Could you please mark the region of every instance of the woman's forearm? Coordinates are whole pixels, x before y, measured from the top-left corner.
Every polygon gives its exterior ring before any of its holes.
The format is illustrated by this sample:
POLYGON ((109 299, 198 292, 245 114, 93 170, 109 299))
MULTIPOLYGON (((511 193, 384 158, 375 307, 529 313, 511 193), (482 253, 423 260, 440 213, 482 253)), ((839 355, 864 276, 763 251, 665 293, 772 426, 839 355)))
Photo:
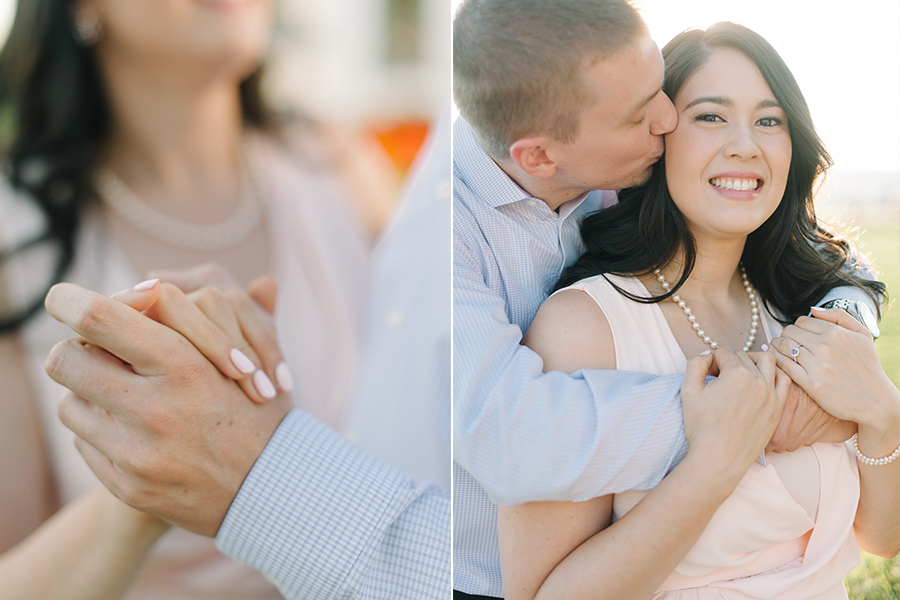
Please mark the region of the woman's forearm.
MULTIPOLYGON (((860 476, 860 500, 855 521, 855 529, 860 547, 870 553, 886 558, 892 558, 900 552, 900 458, 886 465, 872 466, 858 460, 860 476)), ((890 455, 900 444, 900 393, 894 387, 884 406, 888 409, 873 417, 872 424, 860 424, 857 442, 860 452, 870 458, 880 458, 890 455)))
MULTIPOLYGON (((522 561, 517 565, 520 577, 508 578, 507 564, 504 564, 504 593, 507 600, 536 599, 647 599, 654 593, 694 545, 723 501, 729 496, 740 478, 710 471, 710 465, 689 454, 682 463, 617 522, 590 537, 561 559, 543 581, 538 580, 544 565, 522 561)), ((547 531, 556 531, 567 526, 577 512, 579 503, 547 503, 547 511, 556 511, 545 520, 529 514, 531 540, 512 540, 519 547, 533 548, 537 556, 548 554, 546 544, 534 523, 542 521, 547 525, 547 531)), ((505 513, 501 512, 501 531, 505 526, 505 513)), ((516 507, 503 507, 507 512, 516 507)))
POLYGON ((49 600, 113 600, 122 596, 138 569, 146 553, 169 526, 156 518, 141 514, 120 502, 104 488, 98 489, 65 507, 17 546, 0 556, 0 600, 22 600, 38 598, 49 600))

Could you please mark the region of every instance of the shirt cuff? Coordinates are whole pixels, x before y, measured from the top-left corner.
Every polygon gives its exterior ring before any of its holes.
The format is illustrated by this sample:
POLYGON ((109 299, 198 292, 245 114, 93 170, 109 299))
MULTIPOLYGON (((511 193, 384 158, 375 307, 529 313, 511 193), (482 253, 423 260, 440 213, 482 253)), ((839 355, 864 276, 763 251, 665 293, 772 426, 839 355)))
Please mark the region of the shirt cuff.
POLYGON ((821 306, 830 301, 840 299, 845 299, 853 301, 861 300, 866 303, 873 312, 873 314, 877 314, 876 305, 870 296, 861 288, 854 286, 842 286, 833 289, 827 293, 816 306, 821 306))
POLYGON ((359 577, 360 557, 372 551, 370 546, 381 542, 378 534, 415 495, 409 493, 413 483, 400 471, 357 448, 333 430, 302 410, 294 408, 281 423, 242 485, 229 510, 216 537, 217 547, 226 554, 260 570, 272 578, 286 597, 337 597, 349 580, 359 577))

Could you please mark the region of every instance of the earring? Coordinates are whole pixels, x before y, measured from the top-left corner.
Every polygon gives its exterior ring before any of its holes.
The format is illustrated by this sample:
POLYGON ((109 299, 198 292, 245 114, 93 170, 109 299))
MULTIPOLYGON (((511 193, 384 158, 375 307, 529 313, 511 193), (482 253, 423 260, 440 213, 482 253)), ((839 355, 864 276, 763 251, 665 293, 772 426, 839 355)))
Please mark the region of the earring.
POLYGON ((76 41, 81 45, 85 47, 89 47, 97 43, 102 35, 103 31, 103 27, 100 21, 99 14, 95 9, 89 7, 74 13, 73 32, 76 41))

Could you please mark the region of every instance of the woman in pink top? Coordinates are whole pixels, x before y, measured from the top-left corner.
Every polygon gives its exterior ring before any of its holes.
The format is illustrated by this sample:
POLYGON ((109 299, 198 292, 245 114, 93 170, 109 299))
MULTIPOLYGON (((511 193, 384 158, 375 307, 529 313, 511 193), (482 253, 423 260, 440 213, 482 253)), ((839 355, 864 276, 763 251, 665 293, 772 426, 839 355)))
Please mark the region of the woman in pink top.
POLYGON ((851 254, 848 244, 818 227, 813 210, 813 187, 830 163, 793 76, 771 46, 752 30, 722 22, 704 31, 685 31, 665 46, 665 90, 679 113, 678 127, 666 137, 666 153, 646 186, 620 193, 620 204, 586 218, 582 231, 588 252, 566 273, 531 325, 524 342, 543 356, 545 370, 618 369, 665 374, 742 363, 747 384, 759 390, 757 403, 728 402, 683 406, 689 450, 683 461, 652 491, 634 490, 577 503, 538 503, 498 508, 505 597, 510 600, 525 598, 808 599, 846 599, 842 579, 859 560, 858 547, 888 558, 900 551, 900 406, 900 394, 881 369, 870 331, 841 309, 808 311, 833 287, 851 284, 878 301, 884 285, 841 273, 851 254), (833 416, 858 423, 858 451, 849 443, 820 443, 790 453, 761 455, 776 426, 792 380, 833 416))

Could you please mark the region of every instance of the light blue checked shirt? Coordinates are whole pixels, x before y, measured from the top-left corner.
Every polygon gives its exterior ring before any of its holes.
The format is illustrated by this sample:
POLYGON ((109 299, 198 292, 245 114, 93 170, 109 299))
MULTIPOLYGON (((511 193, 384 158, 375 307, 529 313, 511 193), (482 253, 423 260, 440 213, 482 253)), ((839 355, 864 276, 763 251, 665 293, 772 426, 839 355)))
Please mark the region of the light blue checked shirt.
MULTIPOLYGON (((687 451, 679 393, 682 375, 660 377, 619 371, 580 371, 570 376, 557 372, 543 374, 541 357, 520 344, 525 331, 562 272, 584 251, 578 230, 584 215, 609 203, 611 192, 594 192, 564 205, 556 212, 515 184, 482 149, 469 126, 460 118, 454 123, 453 182, 453 427, 454 588, 472 594, 502 597, 495 503, 512 504, 548 500, 580 500, 623 491, 652 489, 683 458, 687 451)), ((826 298, 855 296, 856 288, 840 288, 826 298)))
POLYGON ((223 552, 266 573, 288 599, 448 599, 451 593, 450 572, 450 244, 450 111, 429 143, 431 150, 406 194, 402 210, 375 251, 358 386, 349 404, 344 437, 300 409, 292 410, 280 425, 246 479, 229 510, 215 541, 223 552))

